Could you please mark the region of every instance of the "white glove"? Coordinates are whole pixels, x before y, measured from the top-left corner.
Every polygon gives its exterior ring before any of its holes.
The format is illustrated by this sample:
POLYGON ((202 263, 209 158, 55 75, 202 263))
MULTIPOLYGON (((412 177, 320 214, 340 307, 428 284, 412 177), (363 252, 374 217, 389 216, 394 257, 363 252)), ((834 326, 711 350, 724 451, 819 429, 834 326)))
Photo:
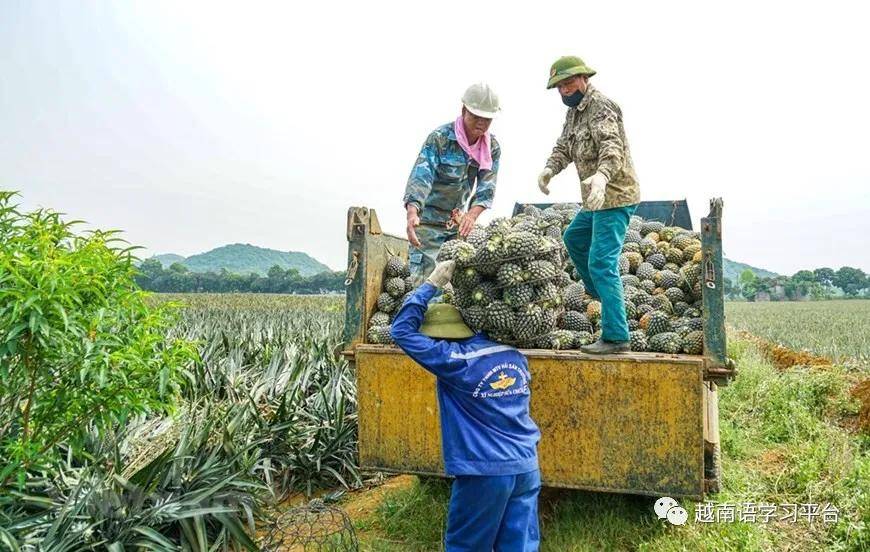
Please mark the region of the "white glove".
POLYGON ((427 279, 427 281, 439 289, 443 287, 451 280, 455 267, 455 260, 449 260, 437 263, 434 269, 427 279))
POLYGON ((584 207, 589 210, 598 210, 603 206, 605 197, 605 190, 608 180, 606 176, 599 172, 597 172, 590 177, 582 181, 582 185, 590 188, 584 207))
POLYGON ((553 176, 553 171, 549 168, 545 168, 540 174, 538 178, 538 184, 540 191, 546 195, 549 195, 548 185, 550 181, 553 176))

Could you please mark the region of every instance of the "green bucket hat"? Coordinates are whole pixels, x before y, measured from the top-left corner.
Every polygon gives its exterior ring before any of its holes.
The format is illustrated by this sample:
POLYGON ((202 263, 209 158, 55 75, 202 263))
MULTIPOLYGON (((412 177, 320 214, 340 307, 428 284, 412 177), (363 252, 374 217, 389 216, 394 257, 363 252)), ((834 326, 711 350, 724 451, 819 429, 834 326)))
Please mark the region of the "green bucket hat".
POLYGON ((581 75, 592 76, 597 73, 586 65, 581 58, 574 56, 563 56, 553 63, 550 70, 550 77, 548 82, 547 89, 551 89, 560 81, 575 75, 581 75))
POLYGON ((423 323, 420 329, 421 333, 433 338, 452 339, 462 339, 470 337, 475 334, 464 322, 458 309, 452 305, 441 303, 435 303, 430 305, 425 314, 423 323))

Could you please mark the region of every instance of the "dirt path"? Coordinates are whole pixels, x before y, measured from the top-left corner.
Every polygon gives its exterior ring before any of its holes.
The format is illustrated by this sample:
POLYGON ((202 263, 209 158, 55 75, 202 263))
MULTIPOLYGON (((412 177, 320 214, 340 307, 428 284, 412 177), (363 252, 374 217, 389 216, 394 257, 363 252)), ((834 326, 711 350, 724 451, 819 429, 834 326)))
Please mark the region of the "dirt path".
POLYGON ((415 476, 409 475, 400 475, 387 478, 384 482, 375 486, 347 493, 342 499, 339 505, 351 518, 355 522, 363 520, 372 515, 388 493, 395 491, 409 488, 414 484, 415 476))
MULTIPOLYGON (((369 538, 379 538, 375 529, 358 528, 360 524, 372 516, 387 494, 399 490, 410 488, 415 483, 415 476, 409 475, 399 475, 385 478, 381 481, 344 494, 335 505, 346 513, 357 528, 356 534, 359 541, 363 542, 369 538)), ((276 512, 283 512, 306 504, 309 499, 302 493, 293 493, 276 508, 276 512)), ((303 550, 298 546, 279 546, 278 551, 283 552, 294 552, 303 550)), ((268 528, 264 527, 258 530, 257 536, 260 540, 268 535, 268 528)), ((322 490, 314 495, 320 497, 329 494, 330 490, 322 490)))

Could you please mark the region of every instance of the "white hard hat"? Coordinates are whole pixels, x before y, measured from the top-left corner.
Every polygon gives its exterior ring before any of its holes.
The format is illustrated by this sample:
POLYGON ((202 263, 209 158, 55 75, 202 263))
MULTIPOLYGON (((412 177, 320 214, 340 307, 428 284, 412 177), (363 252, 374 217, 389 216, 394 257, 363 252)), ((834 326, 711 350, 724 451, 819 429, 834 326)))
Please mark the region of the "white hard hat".
POLYGON ((473 114, 477 116, 490 119, 494 118, 500 110, 498 97, 492 89, 486 83, 477 83, 468 87, 462 97, 462 104, 473 114))

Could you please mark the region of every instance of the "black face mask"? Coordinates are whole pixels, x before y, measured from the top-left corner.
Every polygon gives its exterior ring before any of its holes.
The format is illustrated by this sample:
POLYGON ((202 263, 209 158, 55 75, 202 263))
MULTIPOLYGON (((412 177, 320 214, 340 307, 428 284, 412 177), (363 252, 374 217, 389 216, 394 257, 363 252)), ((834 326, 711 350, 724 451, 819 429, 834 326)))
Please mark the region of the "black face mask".
POLYGON ((562 101, 566 106, 571 107, 576 107, 583 100, 584 94, 578 90, 574 93, 570 95, 566 96, 562 95, 561 97, 562 101))

